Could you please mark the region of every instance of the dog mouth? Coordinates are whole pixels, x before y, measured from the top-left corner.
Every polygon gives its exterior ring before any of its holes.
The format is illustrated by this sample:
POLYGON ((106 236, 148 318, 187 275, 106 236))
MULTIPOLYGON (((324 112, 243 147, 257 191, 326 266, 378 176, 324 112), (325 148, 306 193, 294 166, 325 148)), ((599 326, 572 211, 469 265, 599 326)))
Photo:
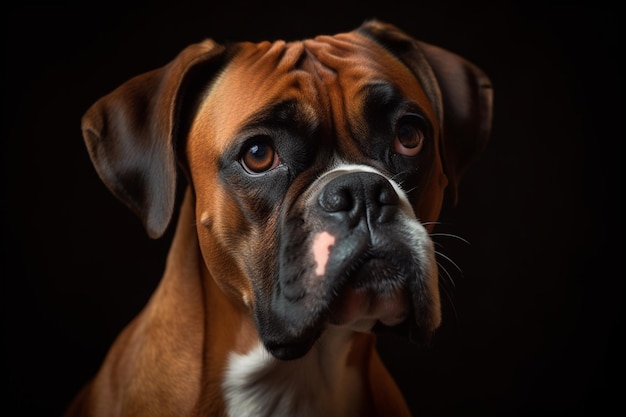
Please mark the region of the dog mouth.
POLYGON ((320 336, 331 326, 358 332, 370 332, 382 328, 396 330, 418 343, 424 342, 439 324, 440 320, 437 272, 433 244, 425 228, 416 218, 407 199, 385 176, 368 171, 345 173, 329 176, 313 197, 301 199, 304 209, 298 210, 292 207, 281 224, 279 253, 269 303, 257 304, 257 322, 262 339, 270 352, 279 359, 294 359, 306 354, 320 336))
POLYGON ((438 326, 438 303, 431 304, 428 300, 429 296, 418 283, 423 281, 403 268, 398 267, 387 259, 379 257, 372 257, 362 262, 355 272, 348 275, 347 282, 329 306, 325 321, 331 325, 340 326, 358 332, 393 333, 419 345, 429 345, 434 329, 438 326))
POLYGON ((338 291, 338 295, 330 304, 328 310, 328 322, 334 325, 345 326, 356 331, 368 331, 377 323, 390 327, 398 325, 407 319, 412 311, 410 292, 397 268, 385 258, 373 257, 360 262, 354 273, 346 273, 346 284, 338 291))
POLYGON ((256 310, 260 333, 269 352, 278 359, 289 360, 303 356, 329 326, 355 332, 394 332, 418 344, 427 344, 432 333, 440 322, 436 269, 431 243, 427 238, 399 241, 396 236, 409 236, 405 234, 374 233, 366 237, 356 235, 353 230, 350 235, 335 235, 337 239, 327 237, 322 239, 324 251, 315 251, 315 243, 310 250, 311 263, 302 265, 295 262, 284 262, 287 267, 276 284, 268 310, 256 310))

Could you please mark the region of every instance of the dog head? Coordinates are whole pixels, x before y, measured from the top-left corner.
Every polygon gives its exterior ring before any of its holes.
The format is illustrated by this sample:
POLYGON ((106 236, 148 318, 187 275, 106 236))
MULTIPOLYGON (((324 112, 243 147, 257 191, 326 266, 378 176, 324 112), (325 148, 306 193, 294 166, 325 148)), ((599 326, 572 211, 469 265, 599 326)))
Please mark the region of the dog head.
POLYGON ((210 40, 187 47, 167 66, 133 78, 92 106, 83 118, 83 132, 94 166, 109 189, 140 217, 151 237, 159 237, 170 223, 174 210, 178 165, 184 170, 195 199, 198 241, 206 267, 228 297, 253 313, 260 338, 275 357, 288 360, 305 355, 327 326, 342 326, 358 331, 368 331, 378 322, 390 326, 408 323, 411 334, 426 338, 440 323, 437 269, 429 232, 439 213, 447 186, 455 197, 459 178, 484 147, 490 130, 492 97, 490 81, 476 66, 449 52, 413 39, 393 26, 371 20, 353 32, 295 42, 236 43, 225 47, 210 40))

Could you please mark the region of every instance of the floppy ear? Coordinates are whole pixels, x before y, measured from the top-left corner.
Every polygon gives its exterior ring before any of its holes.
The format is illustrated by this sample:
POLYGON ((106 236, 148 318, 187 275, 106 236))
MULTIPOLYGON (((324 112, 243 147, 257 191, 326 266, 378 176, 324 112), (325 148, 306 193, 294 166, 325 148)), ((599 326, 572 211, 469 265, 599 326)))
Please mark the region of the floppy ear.
POLYGON ((442 131, 441 147, 444 167, 455 203, 458 195, 458 182, 467 169, 483 151, 490 136, 493 104, 493 90, 490 80, 481 69, 458 55, 435 46, 413 39, 395 26, 374 20, 364 23, 359 30, 375 39, 408 66, 420 81, 435 108, 442 131))
POLYGON ((117 198, 127 205, 142 221, 150 237, 156 238, 162 235, 171 221, 175 204, 177 176, 176 145, 178 137, 185 134, 186 122, 183 116, 185 106, 194 101, 201 91, 199 82, 207 82, 216 71, 225 48, 210 40, 188 46, 166 66, 132 78, 91 106, 82 119, 83 136, 92 161, 101 179, 117 198))

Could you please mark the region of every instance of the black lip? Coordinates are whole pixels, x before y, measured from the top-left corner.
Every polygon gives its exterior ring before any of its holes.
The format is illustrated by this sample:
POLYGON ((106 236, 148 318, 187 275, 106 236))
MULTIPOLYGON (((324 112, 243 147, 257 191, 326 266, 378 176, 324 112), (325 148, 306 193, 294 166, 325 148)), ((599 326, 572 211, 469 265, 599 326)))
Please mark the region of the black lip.
POLYGON ((306 338, 291 342, 284 342, 278 343, 266 342, 265 347, 270 353, 271 355, 280 360, 293 360, 298 359, 305 355, 310 350, 312 346, 319 337, 319 335, 315 336, 310 336, 306 338))
MULTIPOLYGON (((331 255, 326 268, 326 283, 318 289, 314 304, 307 303, 305 289, 300 286, 303 269, 301 263, 296 262, 292 255, 280 258, 279 278, 275 285, 270 310, 258 311, 262 338, 267 349, 274 357, 283 360, 297 359, 308 352, 325 329, 328 323, 333 323, 333 314, 341 309, 342 296, 348 288, 384 294, 390 294, 402 287, 411 292, 416 289, 410 282, 418 272, 418 266, 410 248, 398 242, 397 231, 392 228, 388 231, 377 229, 373 230, 363 226, 346 230, 331 230, 332 234, 337 237, 337 243, 333 246, 331 255)), ((416 340, 424 339, 420 330, 412 321, 416 319, 415 297, 412 293, 409 298, 411 305, 406 325, 395 326, 395 331, 416 340)), ((294 253, 298 253, 298 241, 295 235, 286 239, 294 253)), ((281 253, 285 253, 287 249, 283 248, 281 253)))
MULTIPOLYGON (((372 330, 375 334, 382 335, 390 333, 405 339, 414 344, 420 346, 426 346, 430 345, 434 331, 424 329, 418 325, 414 317, 413 311, 411 311, 406 320, 394 326, 388 326, 378 321, 374 326, 372 330)), ((411 304, 411 310, 413 310, 413 306, 411 304)))
POLYGON ((405 279, 404 274, 396 265, 387 258, 375 256, 367 255, 359 262, 360 266, 356 270, 352 277, 348 277, 348 281, 354 288, 361 289, 369 289, 383 294, 391 291, 401 286, 405 279))

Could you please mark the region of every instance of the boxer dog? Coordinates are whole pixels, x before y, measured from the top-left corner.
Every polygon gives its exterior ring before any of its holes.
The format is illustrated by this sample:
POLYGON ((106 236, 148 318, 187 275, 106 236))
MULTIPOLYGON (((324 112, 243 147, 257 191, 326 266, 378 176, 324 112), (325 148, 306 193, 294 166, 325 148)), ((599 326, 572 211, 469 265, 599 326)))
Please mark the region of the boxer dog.
POLYGON ((111 192, 139 216, 151 238, 161 237, 175 215, 175 202, 183 200, 163 279, 142 312, 117 337, 96 377, 84 388, 67 410, 67 416, 403 416, 411 414, 398 388, 376 352, 374 327, 383 326, 403 329, 413 340, 426 341, 440 323, 438 272, 430 234, 448 188, 454 199, 460 176, 485 146, 491 123, 492 91, 488 77, 477 67, 449 51, 415 40, 394 26, 373 20, 351 32, 294 42, 235 43, 224 45, 208 40, 189 46, 166 66, 133 78, 91 106, 82 120, 84 139, 96 170, 111 192), (185 185, 184 198, 177 198, 177 185, 185 185))

